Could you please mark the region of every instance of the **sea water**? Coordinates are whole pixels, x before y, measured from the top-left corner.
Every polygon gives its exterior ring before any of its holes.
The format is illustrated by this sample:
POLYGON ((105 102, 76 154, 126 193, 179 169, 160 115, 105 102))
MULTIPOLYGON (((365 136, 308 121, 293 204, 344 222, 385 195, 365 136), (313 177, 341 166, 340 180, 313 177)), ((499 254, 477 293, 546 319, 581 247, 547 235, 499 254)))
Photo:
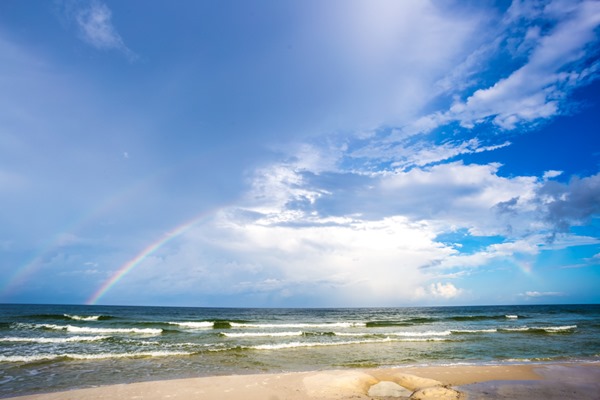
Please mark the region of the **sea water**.
POLYGON ((254 309, 36 305, 0 305, 0 397, 140 381, 215 375, 353 368, 369 368, 419 365, 484 364, 600 361, 600 305, 500 306, 462 307, 334 309, 254 309))

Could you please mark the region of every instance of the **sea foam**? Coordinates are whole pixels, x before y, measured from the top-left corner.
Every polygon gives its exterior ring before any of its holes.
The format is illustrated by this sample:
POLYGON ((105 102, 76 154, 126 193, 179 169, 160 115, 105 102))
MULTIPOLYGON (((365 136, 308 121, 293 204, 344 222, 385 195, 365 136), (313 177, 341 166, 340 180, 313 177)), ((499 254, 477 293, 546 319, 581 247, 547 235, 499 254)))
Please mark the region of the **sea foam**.
POLYGON ((295 331, 293 332, 252 332, 236 333, 222 332, 221 335, 227 337, 233 338, 256 337, 284 337, 297 336, 301 336, 305 333, 301 331, 295 331))
POLYGON ((565 326, 541 327, 529 327, 525 326, 521 327, 503 328, 499 329, 499 331, 518 332, 538 332, 540 331, 550 333, 568 332, 576 329, 578 325, 569 325, 565 326))
POLYGON ((70 325, 39 324, 19 324, 38 329, 63 330, 68 332, 77 333, 88 333, 93 334, 97 333, 118 334, 136 334, 157 335, 162 333, 163 329, 147 328, 110 328, 88 327, 82 327, 70 325))
POLYGON ((32 343, 61 343, 80 342, 99 341, 104 340, 111 337, 109 336, 73 336, 71 337, 63 338, 27 337, 8 337, 0 338, 0 342, 9 342, 32 343))
POLYGON ((303 329, 317 328, 315 329, 330 328, 343 328, 362 327, 366 327, 366 323, 362 322, 343 322, 321 323, 287 323, 275 324, 265 323, 261 324, 253 323, 238 323, 232 322, 230 327, 237 328, 255 328, 270 329, 274 328, 303 329))
POLYGON ((447 341, 447 339, 439 338, 405 338, 401 339, 389 337, 381 339, 373 339, 340 341, 332 342, 293 342, 272 344, 258 345, 245 347, 245 348, 257 350, 274 350, 309 347, 316 347, 339 346, 348 345, 371 344, 391 342, 410 342, 447 341))
POLYGON ((65 317, 69 319, 81 321, 98 321, 101 317, 100 315, 94 316, 82 316, 76 315, 64 314, 64 318, 65 317))
POLYGON ((14 362, 29 363, 43 361, 49 361, 59 359, 87 360, 110 359, 130 358, 153 357, 184 356, 195 354, 191 352, 169 351, 156 351, 154 352, 143 352, 121 353, 109 353, 87 354, 70 353, 56 354, 18 355, 20 356, 6 356, 0 355, 0 362, 14 362))
POLYGON ((214 322, 208 321, 201 321, 199 322, 169 322, 170 325, 173 325, 178 326, 183 328, 194 329, 209 329, 214 327, 214 322))

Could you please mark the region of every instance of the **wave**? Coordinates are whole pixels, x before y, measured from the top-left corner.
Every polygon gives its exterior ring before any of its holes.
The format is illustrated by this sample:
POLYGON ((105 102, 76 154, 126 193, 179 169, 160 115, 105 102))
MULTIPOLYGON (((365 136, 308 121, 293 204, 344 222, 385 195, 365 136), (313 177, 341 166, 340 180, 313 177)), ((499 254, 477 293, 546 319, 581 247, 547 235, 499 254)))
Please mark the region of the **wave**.
POLYGON ((243 347, 241 348, 256 350, 275 350, 296 348, 315 347, 342 346, 347 345, 368 344, 372 344, 392 342, 438 342, 449 341, 448 339, 438 338, 422 338, 402 339, 387 337, 380 339, 372 339, 329 342, 295 342, 272 344, 267 344, 243 347))
POLYGON ((450 331, 454 334, 470 334, 489 333, 494 333, 498 332, 498 329, 494 328, 489 328, 491 329, 462 329, 452 330, 450 331))
POLYGON ((370 321, 366 323, 366 327, 383 327, 404 326, 408 326, 431 323, 447 320, 460 322, 471 321, 500 320, 524 318, 525 317, 514 314, 504 314, 502 315, 458 315, 440 318, 430 317, 417 317, 398 320, 380 320, 370 321))
POLYGON ((292 332, 251 332, 237 333, 223 332, 219 334, 225 337, 235 338, 254 337, 280 337, 299 336, 308 335, 312 334, 300 331, 296 331, 292 332))
POLYGON ((205 321, 190 321, 172 322, 168 322, 169 325, 175 325, 187 329, 229 329, 233 327, 233 325, 239 326, 247 323, 247 321, 241 320, 236 320, 232 321, 226 320, 207 320, 205 321))
POLYGON ((200 321, 198 322, 169 322, 170 325, 173 325, 189 329, 212 329, 214 326, 214 322, 208 321, 200 321))
POLYGON ((498 320, 504 320, 508 318, 506 315, 471 315, 467 316, 454 316, 444 318, 447 320, 462 322, 467 321, 475 321, 498 320))
POLYGON ((367 322, 366 322, 365 326, 370 328, 389 327, 393 327, 397 326, 401 327, 412 326, 416 324, 414 322, 404 321, 369 321, 367 322))
POLYGON ((84 354, 73 353, 48 354, 9 356, 0 355, 0 362, 29 363, 45 361, 66 360, 89 360, 108 359, 131 358, 144 358, 157 357, 180 356, 194 355, 194 352, 168 351, 155 351, 153 352, 112 353, 84 354))
POLYGON ((557 333, 571 333, 578 327, 575 325, 571 325, 567 326, 545 327, 529 327, 525 326, 521 327, 492 328, 488 329, 468 329, 450 330, 454 334, 467 334, 490 333, 536 333, 540 334, 557 333))
POLYGON ((89 327, 82 327, 70 325, 37 324, 25 324, 19 323, 14 326, 35 329, 62 330, 73 333, 86 333, 95 334, 99 333, 116 334, 136 334, 157 335, 162 333, 163 329, 143 328, 111 328, 89 327))
POLYGON ((71 320, 84 321, 95 321, 108 320, 114 318, 110 316, 98 315, 94 315, 84 316, 76 315, 64 314, 64 317, 71 320))
POLYGON ((447 336, 452 334, 453 333, 449 330, 445 331, 437 331, 415 332, 394 332, 387 334, 390 335, 404 337, 420 337, 443 336, 447 336))
POLYGON ((422 324, 433 323, 439 321, 439 318, 427 317, 415 317, 406 319, 398 320, 380 320, 368 321, 366 324, 367 327, 375 328, 380 327, 406 326, 410 326, 422 324))
POLYGON ((261 323, 245 323, 231 322, 231 328, 254 328, 259 329, 263 328, 268 329, 276 328, 287 329, 307 329, 313 328, 317 329, 338 328, 366 327, 367 324, 363 322, 341 322, 319 323, 283 323, 279 324, 261 323))
POLYGON ((61 338, 50 338, 40 337, 36 338, 28 337, 6 337, 0 338, 0 342, 9 342, 32 343, 59 343, 80 342, 99 341, 104 340, 110 338, 110 336, 71 336, 73 337, 61 338))
POLYGON ((115 317, 107 315, 83 315, 61 314, 34 314, 23 316, 27 319, 48 320, 67 320, 90 321, 97 321, 114 319, 115 317))
POLYGON ((376 336, 397 337, 422 337, 447 336, 451 334, 451 331, 439 331, 417 332, 390 332, 383 334, 376 334, 369 332, 318 332, 287 331, 283 332, 245 332, 241 333, 223 332, 219 334, 225 337, 235 338, 268 337, 280 337, 303 336, 327 336, 350 337, 372 337, 376 336))
POLYGON ((525 333, 535 333, 539 334, 558 333, 570 333, 574 332, 578 325, 569 325, 567 326, 541 327, 526 327, 500 328, 499 327, 498 332, 507 332, 512 333, 516 332, 525 333))

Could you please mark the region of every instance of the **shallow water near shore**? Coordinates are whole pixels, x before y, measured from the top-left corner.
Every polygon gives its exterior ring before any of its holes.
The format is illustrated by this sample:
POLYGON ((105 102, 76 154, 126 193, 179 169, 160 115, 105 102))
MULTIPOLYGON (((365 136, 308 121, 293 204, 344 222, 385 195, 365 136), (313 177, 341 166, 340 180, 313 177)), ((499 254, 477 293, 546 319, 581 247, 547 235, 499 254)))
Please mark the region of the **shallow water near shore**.
POLYGON ((333 309, 243 309, 91 306, 1 305, 0 310, 0 396, 4 397, 33 393, 129 382, 215 375, 353 368, 364 368, 421 365, 593 361, 600 360, 600 305, 586 305, 333 309))

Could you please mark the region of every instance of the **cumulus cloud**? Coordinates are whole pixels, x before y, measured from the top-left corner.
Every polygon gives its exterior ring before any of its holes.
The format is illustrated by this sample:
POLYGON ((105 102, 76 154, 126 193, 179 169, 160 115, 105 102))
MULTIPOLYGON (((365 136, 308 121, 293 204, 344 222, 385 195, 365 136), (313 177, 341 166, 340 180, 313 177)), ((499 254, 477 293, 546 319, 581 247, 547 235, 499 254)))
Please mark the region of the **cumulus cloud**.
MULTIPOLYGON (((580 2, 558 13, 556 2, 547 7, 515 0, 499 29, 510 32, 488 44, 473 34, 481 22, 494 17, 492 13, 459 17, 427 2, 391 2, 374 7, 365 3, 352 3, 336 21, 311 20, 323 41, 316 43, 318 57, 305 57, 317 71, 323 59, 348 68, 326 68, 322 78, 346 89, 335 103, 345 107, 345 98, 353 100, 338 126, 354 126, 352 132, 323 135, 277 148, 282 157, 246 171, 249 189, 235 205, 222 210, 214 219, 198 226, 144 261, 144 274, 129 275, 130 282, 150 293, 201 293, 207 296, 233 295, 256 299, 254 304, 290 304, 291 298, 304 305, 395 305, 428 299, 439 303, 460 297, 466 290, 461 280, 476 268, 501 260, 508 266, 520 262, 525 270, 542 250, 587 243, 564 234, 548 244, 547 235, 552 229, 565 233, 571 225, 587 221, 599 212, 600 175, 564 183, 553 181, 561 172, 549 170, 541 176, 501 176, 501 163, 469 164, 456 160, 459 156, 497 150, 511 144, 503 135, 476 135, 470 129, 486 122, 506 131, 558 115, 570 91, 594 78, 596 66, 590 54, 583 51, 594 38, 600 15, 598 3, 580 2), (473 250, 439 240, 440 235, 464 230, 469 238, 500 237, 499 242, 473 250), (484 69, 486 65, 501 53, 508 61, 502 77, 484 69), (522 19, 537 24, 516 33, 512 29, 522 19)), ((96 0, 74 14, 84 40, 96 48, 117 50, 131 55, 112 22, 111 10, 96 0)), ((529 291, 524 297, 555 296, 561 293, 529 291)))
POLYGON ((417 297, 427 297, 432 296, 436 298, 450 299, 458 297, 462 294, 462 290, 458 288, 452 283, 448 283, 436 282, 438 283, 433 283, 426 287, 417 287, 416 292, 417 297))
MULTIPOLYGON (((351 305, 387 305, 408 304, 415 300, 415 288, 426 284, 431 278, 428 272, 421 270, 419 266, 450 254, 453 250, 437 243, 431 230, 400 217, 388 218, 377 221, 342 219, 323 220, 311 226, 289 226, 257 214, 254 219, 241 220, 231 208, 222 212, 210 223, 196 228, 185 234, 177 247, 147 259, 143 266, 145 273, 128 278, 131 284, 156 288, 155 292, 193 290, 207 296, 236 295, 248 298, 268 298, 271 304, 309 298, 310 304, 351 305), (161 277, 167 267, 170 275, 161 277)), ((434 287, 440 299, 448 298, 452 292, 452 286, 443 285, 434 287)))
POLYGON ((564 232, 568 230, 570 226, 582 224, 589 221, 594 216, 600 214, 600 173, 592 176, 584 178, 573 178, 569 183, 565 184, 554 181, 545 182, 537 191, 537 196, 540 202, 539 208, 544 214, 546 220, 554 227, 556 231, 564 232))

